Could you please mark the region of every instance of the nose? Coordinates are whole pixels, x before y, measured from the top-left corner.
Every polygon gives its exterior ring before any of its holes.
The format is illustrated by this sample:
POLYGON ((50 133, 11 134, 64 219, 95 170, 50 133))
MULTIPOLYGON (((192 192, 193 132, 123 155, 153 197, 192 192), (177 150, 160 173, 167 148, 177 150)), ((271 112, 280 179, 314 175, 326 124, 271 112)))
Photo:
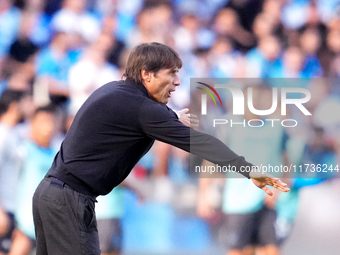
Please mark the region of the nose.
POLYGON ((173 84, 176 86, 179 86, 180 84, 180 80, 178 75, 176 73, 173 84))

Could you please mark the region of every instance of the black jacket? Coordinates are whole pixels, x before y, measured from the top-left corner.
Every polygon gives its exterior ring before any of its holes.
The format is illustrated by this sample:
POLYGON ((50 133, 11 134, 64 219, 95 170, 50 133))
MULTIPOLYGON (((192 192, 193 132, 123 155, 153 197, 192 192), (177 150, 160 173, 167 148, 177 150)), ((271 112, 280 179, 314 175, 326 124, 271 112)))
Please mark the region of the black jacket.
MULTIPOLYGON (((156 102, 150 99, 146 89, 143 85, 128 79, 124 81, 111 82, 98 89, 90 96, 77 113, 73 122, 47 175, 56 177, 63 181, 77 191, 89 195, 105 195, 124 180, 143 155, 150 149, 156 139, 187 151, 220 165, 235 165, 238 169, 242 166, 253 166, 245 161, 243 157, 239 157, 220 141, 212 136, 199 132, 182 124, 172 110, 165 105, 156 102)), ((249 178, 249 173, 242 174, 249 178)))

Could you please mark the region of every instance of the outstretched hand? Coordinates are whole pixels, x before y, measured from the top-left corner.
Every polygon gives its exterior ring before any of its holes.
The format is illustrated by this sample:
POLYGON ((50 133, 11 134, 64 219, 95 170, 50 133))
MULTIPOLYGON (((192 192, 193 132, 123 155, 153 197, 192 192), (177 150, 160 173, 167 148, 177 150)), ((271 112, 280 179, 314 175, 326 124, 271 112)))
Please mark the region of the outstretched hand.
POLYGON ((255 185, 266 192, 266 193, 271 196, 273 195, 273 193, 267 186, 267 185, 272 186, 277 189, 284 192, 288 192, 290 190, 287 186, 287 184, 282 182, 279 178, 275 178, 275 177, 267 173, 262 173, 254 171, 255 172, 250 172, 250 177, 255 185))
POLYGON ((196 115, 187 113, 190 110, 187 108, 185 108, 181 110, 176 112, 178 116, 180 122, 181 122, 185 125, 193 128, 198 127, 199 120, 198 119, 196 115))

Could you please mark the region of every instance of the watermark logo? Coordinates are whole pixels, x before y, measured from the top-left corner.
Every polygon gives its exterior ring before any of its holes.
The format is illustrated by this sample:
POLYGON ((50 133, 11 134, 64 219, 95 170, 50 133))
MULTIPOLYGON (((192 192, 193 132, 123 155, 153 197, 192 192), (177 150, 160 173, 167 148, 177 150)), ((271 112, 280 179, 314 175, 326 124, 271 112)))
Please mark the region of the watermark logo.
MULTIPOLYGON (((281 90, 281 115, 287 115, 287 105, 292 104, 296 106, 304 115, 312 115, 303 105, 303 103, 307 103, 311 98, 311 93, 306 89, 302 88, 298 88, 283 87, 281 90), (287 93, 300 93, 305 95, 305 97, 296 99, 287 98, 287 93)), ((214 88, 223 88, 227 89, 231 92, 233 101, 233 115, 244 115, 244 105, 245 97, 242 90, 238 87, 233 85, 221 84, 216 84, 214 88)), ((269 115, 275 112, 277 108, 278 104, 278 88, 274 87, 272 89, 272 104, 270 109, 264 110, 260 110, 256 109, 253 105, 253 97, 252 88, 248 86, 247 90, 247 104, 248 108, 252 113, 260 116, 269 115)), ((201 101, 201 114, 206 116, 207 112, 207 103, 206 94, 202 94, 201 101)), ((221 100, 215 89, 211 86, 201 82, 197 82, 210 88, 218 97, 222 106, 221 100)), ((196 87, 208 93, 213 99, 216 105, 217 105, 215 100, 212 94, 208 90, 198 87, 196 87)))
MULTIPOLYGON (((201 97, 202 104, 201 105, 201 113, 202 115, 206 115, 207 113, 207 96, 206 94, 202 94, 201 97)), ((219 95, 215 89, 211 86, 205 83, 200 82, 196 82, 198 83, 205 86, 215 93, 215 94, 218 98, 221 105, 222 107, 222 101, 219 95)), ((213 100, 216 106, 217 106, 216 100, 215 99, 211 92, 209 90, 199 87, 196 88, 202 90, 208 94, 210 95, 210 96, 213 100)))

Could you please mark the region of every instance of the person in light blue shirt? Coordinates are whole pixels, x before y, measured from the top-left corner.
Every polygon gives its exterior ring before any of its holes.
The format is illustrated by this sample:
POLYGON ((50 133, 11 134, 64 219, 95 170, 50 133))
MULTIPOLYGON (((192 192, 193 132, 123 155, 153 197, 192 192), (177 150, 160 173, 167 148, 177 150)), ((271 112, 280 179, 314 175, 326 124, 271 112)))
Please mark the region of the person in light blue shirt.
POLYGON ((281 46, 278 38, 272 35, 267 35, 269 36, 265 36, 259 40, 259 45, 249 51, 246 55, 247 62, 246 69, 246 77, 253 78, 261 77, 262 78, 267 77, 271 70, 273 65, 274 67, 279 61, 281 50, 281 46))
POLYGON ((21 154, 20 145, 21 141, 20 137, 16 131, 15 127, 21 118, 22 114, 21 107, 21 101, 24 95, 23 91, 7 90, 1 95, 0 102, 0 253, 8 253, 12 240, 12 235, 15 225, 14 215, 15 211, 18 180, 21 164, 21 154))
POLYGON ((60 107, 64 107, 69 97, 68 76, 69 70, 72 64, 71 59, 69 55, 70 43, 70 39, 68 34, 64 32, 60 31, 55 31, 50 44, 39 52, 36 59, 36 70, 37 78, 46 84, 47 84, 50 97, 52 103, 60 107))
POLYGON ((24 153, 24 158, 19 181, 18 200, 15 215, 17 222, 17 228, 15 231, 15 237, 11 249, 11 254, 24 255, 28 254, 34 247, 35 234, 32 211, 32 197, 40 179, 43 178, 50 167, 56 152, 50 145, 54 130, 54 108, 50 106, 44 106, 36 109, 30 124, 30 138, 23 143, 24 153))
POLYGON ((59 33, 59 31, 55 37, 55 41, 48 47, 41 50, 37 57, 37 76, 47 76, 59 83, 59 89, 67 89, 66 84, 65 84, 68 80, 68 75, 69 69, 71 65, 71 62, 67 54, 67 48, 62 48, 62 42, 68 39, 66 33, 59 33))

